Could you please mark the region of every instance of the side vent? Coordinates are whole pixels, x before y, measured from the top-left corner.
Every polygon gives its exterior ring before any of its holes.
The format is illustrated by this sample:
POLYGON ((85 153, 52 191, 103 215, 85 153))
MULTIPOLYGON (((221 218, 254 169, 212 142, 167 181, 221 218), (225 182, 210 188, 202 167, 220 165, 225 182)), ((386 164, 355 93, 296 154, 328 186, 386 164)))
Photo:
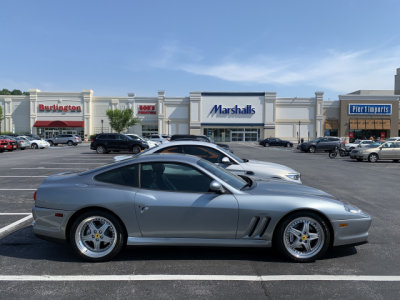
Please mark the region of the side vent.
POLYGON ((259 217, 261 216, 254 216, 251 220, 247 231, 244 237, 245 238, 259 239, 263 236, 270 221, 270 218, 265 216, 259 217))

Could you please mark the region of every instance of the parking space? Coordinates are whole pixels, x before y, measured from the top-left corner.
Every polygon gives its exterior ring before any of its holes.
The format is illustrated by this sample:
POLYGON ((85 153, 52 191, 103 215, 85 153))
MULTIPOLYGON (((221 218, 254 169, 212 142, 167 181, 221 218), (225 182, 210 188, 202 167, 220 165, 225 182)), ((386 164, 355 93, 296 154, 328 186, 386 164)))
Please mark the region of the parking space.
MULTIPOLYGON (((122 298, 134 297, 149 298, 225 298, 229 297, 258 299, 295 297, 300 299, 327 298, 395 299, 400 297, 400 262, 397 257, 398 241, 400 237, 400 222, 398 215, 400 204, 398 181, 400 174, 400 163, 379 162, 374 164, 356 162, 347 157, 330 159, 326 153, 309 154, 297 152, 295 148, 263 147, 256 144, 234 143, 229 145, 238 157, 281 163, 301 172, 303 183, 323 190, 366 211, 374 218, 370 233, 369 244, 355 247, 346 247, 330 250, 325 258, 309 264, 288 263, 272 250, 244 248, 156 247, 128 247, 114 261, 96 264, 83 262, 76 257, 67 245, 48 242, 34 237, 30 224, 25 224, 12 233, 0 239, 0 293, 3 298, 40 298, 45 296, 56 296, 60 298, 70 298, 80 295, 103 298, 109 297, 122 298)), ((89 149, 88 143, 74 147, 61 147, 56 150, 50 149, 11 153, 6 153, 6 158, 0 154, 0 176, 0 197, 0 228, 11 224, 29 215, 5 215, 11 213, 29 213, 33 204, 33 191, 46 176, 65 171, 81 171, 112 162, 114 154, 98 155, 89 149)))

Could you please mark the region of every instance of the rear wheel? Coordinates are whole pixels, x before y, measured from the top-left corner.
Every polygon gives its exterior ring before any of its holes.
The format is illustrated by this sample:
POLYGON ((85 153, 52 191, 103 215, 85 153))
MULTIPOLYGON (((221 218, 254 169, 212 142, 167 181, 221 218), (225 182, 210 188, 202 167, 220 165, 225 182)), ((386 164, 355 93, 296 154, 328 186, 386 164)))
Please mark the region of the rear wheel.
POLYGON ((49 140, 51 141, 48 141, 50 145, 50 146, 54 146, 54 145, 53 141, 49 140))
POLYGON ((327 223, 317 214, 310 212, 299 212, 286 217, 279 226, 274 236, 274 244, 281 253, 291 260, 297 262, 310 262, 322 256, 326 252, 329 247, 330 241, 330 234, 327 223))
POLYGON ((135 154, 139 153, 141 150, 140 146, 136 145, 135 144, 132 148, 132 153, 135 154))
POLYGON ((269 143, 265 143, 264 146, 265 147, 269 147, 271 145, 269 143))
POLYGON ((368 161, 372 163, 376 162, 378 159, 378 155, 374 153, 370 154, 368 157, 368 161))
POLYGON ((311 146, 309 149, 310 154, 311 153, 315 153, 316 151, 316 150, 315 146, 311 146))
POLYGON ((73 142, 72 141, 68 141, 67 145, 70 146, 74 145, 73 144, 73 142))
POLYGON ((336 158, 337 154, 337 152, 335 151, 331 151, 333 152, 329 152, 329 158, 334 159, 332 158, 336 158))
POLYGON ((289 143, 287 143, 286 146, 286 147, 290 148, 288 147, 292 147, 293 146, 289 143))
POLYGON ((122 225, 116 217, 108 212, 95 210, 95 211, 84 213, 77 218, 72 225, 69 235, 70 242, 73 250, 76 254, 85 260, 94 262, 101 261, 106 261, 111 259, 119 253, 123 247, 126 239, 122 225))

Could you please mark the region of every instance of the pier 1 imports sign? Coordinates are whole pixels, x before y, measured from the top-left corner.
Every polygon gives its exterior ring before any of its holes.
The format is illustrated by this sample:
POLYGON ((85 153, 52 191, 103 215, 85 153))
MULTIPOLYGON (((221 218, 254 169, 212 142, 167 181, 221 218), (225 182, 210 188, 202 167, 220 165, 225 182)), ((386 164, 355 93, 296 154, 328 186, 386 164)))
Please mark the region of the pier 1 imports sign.
POLYGON ((390 104, 349 104, 348 111, 349 115, 391 115, 392 113, 392 105, 390 104))

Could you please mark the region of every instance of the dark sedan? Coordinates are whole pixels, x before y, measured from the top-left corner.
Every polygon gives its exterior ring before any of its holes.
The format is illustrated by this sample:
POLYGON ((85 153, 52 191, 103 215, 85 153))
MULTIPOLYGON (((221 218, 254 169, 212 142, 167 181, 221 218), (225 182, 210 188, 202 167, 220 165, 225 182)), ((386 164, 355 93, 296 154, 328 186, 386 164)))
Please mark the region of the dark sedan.
POLYGON ((260 141, 259 144, 265 147, 274 146, 280 146, 289 147, 293 147, 293 143, 289 141, 285 140, 282 140, 278 138, 267 138, 265 139, 260 141))

